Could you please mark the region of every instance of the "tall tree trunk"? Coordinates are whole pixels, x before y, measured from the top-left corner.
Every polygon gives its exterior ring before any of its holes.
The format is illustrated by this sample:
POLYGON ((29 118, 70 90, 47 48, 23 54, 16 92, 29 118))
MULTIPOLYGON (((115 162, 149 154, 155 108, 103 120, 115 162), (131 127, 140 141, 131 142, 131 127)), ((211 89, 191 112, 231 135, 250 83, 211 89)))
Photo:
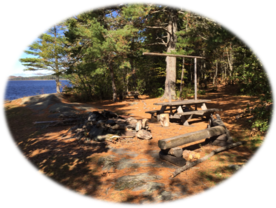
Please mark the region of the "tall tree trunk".
POLYGON ((216 85, 217 87, 217 81, 218 67, 218 60, 216 60, 216 67, 215 74, 213 80, 213 85, 216 85))
MULTIPOLYGON (((163 97, 164 98, 168 99, 169 97, 169 91, 170 89, 171 98, 175 100, 176 94, 175 90, 176 78, 176 57, 168 57, 167 55, 166 60, 166 74, 165 87, 165 91, 163 97), (170 83, 170 88, 169 86, 170 83)), ((172 9, 169 14, 169 23, 167 27, 167 52, 169 53, 175 51, 176 47, 177 38, 176 34, 177 30, 177 12, 172 9)))
POLYGON ((129 86, 128 88, 129 82, 129 73, 127 68, 126 70, 126 78, 125 76, 126 82, 126 92, 130 91, 129 90, 129 86))
MULTIPOLYGON (((58 57, 56 56, 58 56, 56 50, 54 50, 55 56, 55 72, 58 73, 59 71, 58 61, 58 57)), ((56 89, 57 93, 60 93, 60 88, 59 75, 56 75, 56 80, 55 78, 56 84, 56 89)), ((56 47, 57 30, 56 26, 54 26, 54 27, 54 38, 55 36, 54 41, 54 47, 56 47)))
POLYGON ((192 85, 193 82, 193 71, 192 66, 193 60, 191 59, 192 60, 190 66, 190 79, 192 85))
POLYGON ((183 58, 182 67, 181 78, 180 89, 179 96, 181 99, 181 96, 183 88, 184 83, 183 82, 184 75, 185 65, 185 58, 183 58))
POLYGON ((136 90, 137 86, 137 80, 135 68, 134 59, 132 58, 130 58, 131 72, 132 75, 131 75, 133 87, 132 85, 131 89, 132 91, 134 87, 136 91, 137 89, 136 90))
POLYGON ((59 77, 57 74, 55 79, 56 83, 56 92, 59 93, 60 93, 60 86, 59 77))
POLYGON ((230 44, 229 50, 229 52, 227 47, 226 49, 227 53, 227 57, 230 71, 229 73, 230 75, 230 80, 231 78, 230 83, 231 84, 233 84, 233 78, 232 80, 233 72, 233 59, 232 48, 232 44, 230 44))
POLYGON ((113 66, 111 62, 113 61, 110 61, 109 67, 110 71, 110 75, 112 84, 113 98, 113 102, 116 102, 117 101, 117 97, 116 88, 114 76, 113 66))

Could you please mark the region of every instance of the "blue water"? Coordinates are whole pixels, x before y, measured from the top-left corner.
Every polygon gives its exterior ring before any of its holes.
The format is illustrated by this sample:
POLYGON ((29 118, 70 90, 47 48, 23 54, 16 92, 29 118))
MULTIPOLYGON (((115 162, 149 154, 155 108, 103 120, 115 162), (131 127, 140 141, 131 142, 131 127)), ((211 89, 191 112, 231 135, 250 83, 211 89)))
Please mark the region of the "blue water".
MULTIPOLYGON (((56 93, 56 84, 55 80, 25 80, 23 81, 8 81, 5 94, 5 100, 12 100, 20 98, 27 96, 31 96, 35 95, 52 93, 56 93)), ((70 85, 68 80, 62 80, 60 81, 62 85, 61 90, 66 85, 70 85)))

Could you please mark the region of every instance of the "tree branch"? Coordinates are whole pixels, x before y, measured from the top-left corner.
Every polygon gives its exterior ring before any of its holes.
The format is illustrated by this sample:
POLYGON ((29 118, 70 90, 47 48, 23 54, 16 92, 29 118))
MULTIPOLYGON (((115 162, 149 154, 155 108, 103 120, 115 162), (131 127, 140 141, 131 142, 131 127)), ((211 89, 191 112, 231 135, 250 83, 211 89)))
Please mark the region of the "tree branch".
POLYGON ((162 29, 166 30, 166 28, 161 26, 146 26, 146 28, 155 29, 162 29))
POLYGON ((193 162, 187 162, 187 164, 186 165, 175 170, 175 172, 170 176, 171 180, 173 178, 182 172, 200 163, 205 161, 214 155, 222 151, 228 150, 228 149, 239 146, 240 145, 247 143, 243 141, 242 142, 238 142, 230 144, 224 147, 221 147, 215 150, 214 150, 209 154, 204 157, 193 162))
POLYGON ((167 46, 167 44, 165 43, 158 42, 160 43, 156 43, 146 44, 149 45, 163 45, 167 46))
POLYGON ((204 37, 200 35, 199 35, 202 39, 206 40, 208 39, 204 37))
POLYGON ((185 14, 184 12, 178 11, 178 13, 185 14))
MULTIPOLYGON (((156 38, 157 40, 160 39, 164 45, 167 45, 167 42, 166 44, 164 40, 163 39, 163 38, 158 37, 156 38)), ((166 35, 164 38, 167 37, 166 35)))
POLYGON ((146 26, 146 28, 155 29, 163 29, 164 30, 171 35, 172 35, 165 27, 159 26, 146 26))

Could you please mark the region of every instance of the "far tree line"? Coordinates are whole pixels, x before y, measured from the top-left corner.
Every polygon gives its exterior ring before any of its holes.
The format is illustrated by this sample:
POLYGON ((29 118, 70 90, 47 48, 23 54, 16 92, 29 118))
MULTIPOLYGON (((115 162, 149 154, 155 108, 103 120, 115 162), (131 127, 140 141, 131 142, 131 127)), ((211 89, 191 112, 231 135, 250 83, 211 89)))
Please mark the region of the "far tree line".
MULTIPOLYGON (((56 76, 54 75, 45 75, 43 76, 31 76, 27 77, 17 76, 11 76, 10 75, 9 80, 16 80, 14 81, 19 80, 56 80, 56 76)), ((58 77, 61 79, 65 79, 65 77, 58 77)))
POLYGON ((26 52, 32 56, 21 60, 28 70, 52 69, 56 79, 58 93, 60 84, 59 77, 63 76, 70 80, 73 87, 69 89, 83 100, 104 99, 111 99, 115 102, 129 91, 135 91, 155 97, 161 96, 167 99, 169 95, 168 87, 171 82, 171 93, 172 99, 181 98, 189 86, 193 86, 194 78, 193 72, 194 66, 193 59, 185 58, 149 56, 144 56, 142 52, 170 53, 175 54, 201 56, 206 58, 197 61, 197 75, 199 88, 206 88, 211 83, 214 87, 220 82, 225 84, 238 85, 241 93, 251 95, 257 95, 266 103, 272 103, 270 84, 261 63, 251 49, 230 32, 209 18, 200 16, 189 11, 181 10, 165 6, 148 4, 125 4, 91 11, 72 17, 53 27, 30 46, 26 52))

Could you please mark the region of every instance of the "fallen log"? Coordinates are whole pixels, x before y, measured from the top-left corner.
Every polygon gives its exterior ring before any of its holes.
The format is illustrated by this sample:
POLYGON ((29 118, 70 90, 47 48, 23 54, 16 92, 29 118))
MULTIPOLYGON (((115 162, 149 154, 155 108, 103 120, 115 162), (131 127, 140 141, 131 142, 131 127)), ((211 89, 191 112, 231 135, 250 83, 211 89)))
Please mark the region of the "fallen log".
POLYGON ((181 157, 176 157, 168 154, 164 154, 161 150, 159 153, 160 160, 161 159, 167 161, 178 166, 180 166, 180 167, 185 165, 186 164, 186 160, 185 159, 181 157))
POLYGON ((182 158, 183 149, 179 147, 177 147, 173 148, 164 150, 161 150, 162 154, 168 155, 168 154, 173 156, 176 157, 180 157, 182 158))
POLYGON ((231 148, 233 148, 246 143, 247 142, 241 141, 243 142, 238 142, 228 145, 224 147, 221 147, 215 150, 214 150, 209 154, 200 159, 197 160, 193 162, 187 162, 187 164, 186 165, 182 167, 177 169, 170 177, 171 179, 173 178, 182 172, 189 169, 194 166, 200 163, 205 161, 214 155, 220 152, 227 150, 231 148))
POLYGON ((212 137, 214 136, 218 136, 225 133, 225 128, 222 126, 214 126, 216 127, 211 127, 211 128, 198 131, 189 133, 182 135, 177 136, 161 140, 158 141, 158 146, 163 150, 172 148, 183 145, 189 143, 212 137))
POLYGON ((71 124, 79 121, 80 119, 75 118, 71 118, 71 119, 58 120, 52 121, 39 121, 33 122, 34 125, 45 124, 47 124, 51 126, 62 125, 71 125, 71 124))

